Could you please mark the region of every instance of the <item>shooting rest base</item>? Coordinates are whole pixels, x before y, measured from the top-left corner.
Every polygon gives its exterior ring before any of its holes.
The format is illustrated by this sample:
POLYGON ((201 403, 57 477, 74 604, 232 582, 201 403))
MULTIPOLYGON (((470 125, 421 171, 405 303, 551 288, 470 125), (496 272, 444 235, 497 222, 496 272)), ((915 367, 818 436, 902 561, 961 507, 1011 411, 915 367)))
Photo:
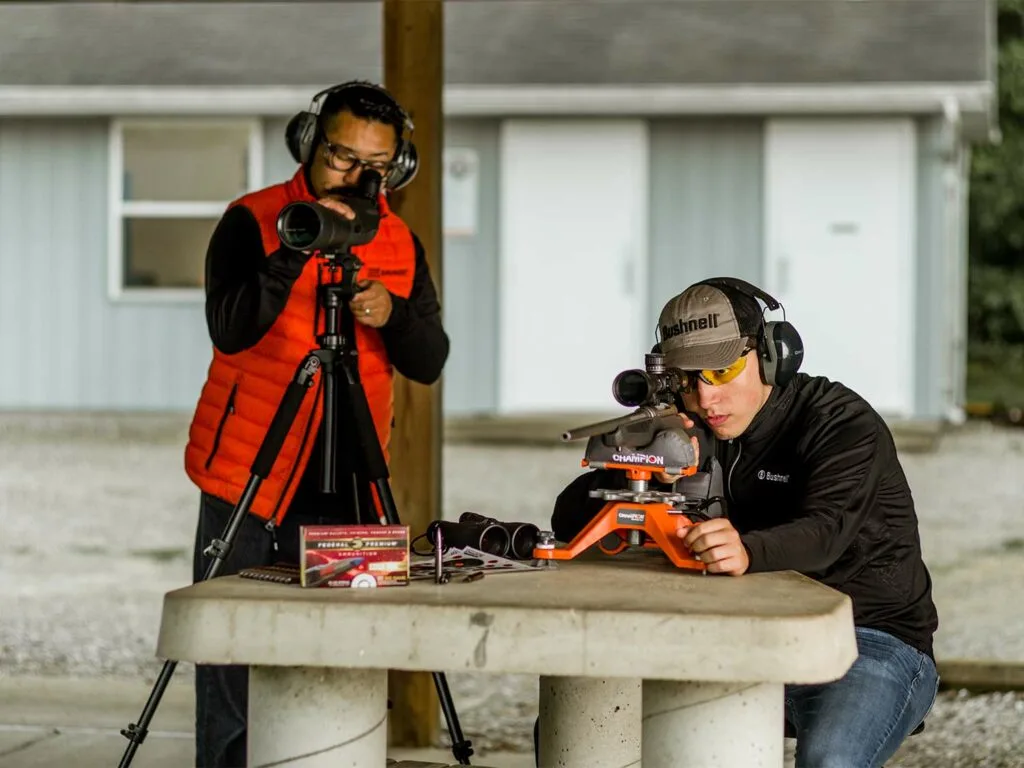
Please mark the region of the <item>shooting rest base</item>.
MULTIPOLYGON (((626 490, 599 489, 591 491, 591 497, 604 498, 607 502, 598 514, 564 547, 554 547, 549 543, 541 543, 534 551, 534 558, 544 560, 567 560, 575 558, 595 544, 606 554, 615 555, 634 545, 649 549, 659 549, 679 568, 706 573, 706 567, 683 544, 677 532, 694 524, 681 506, 687 499, 681 494, 647 490, 653 474, 651 470, 610 462, 603 462, 600 466, 611 469, 624 470, 630 487, 626 490)), ((685 467, 681 475, 690 476, 696 472, 696 465, 685 467)), ((583 466, 590 464, 589 459, 584 459, 583 466)))
POLYGON ((540 546, 533 551, 535 559, 560 560, 573 559, 597 543, 602 552, 609 555, 619 554, 630 546, 629 533, 623 538, 623 532, 638 531, 647 535, 648 539, 641 545, 645 548, 660 549, 676 567, 706 573, 706 566, 695 558, 683 544, 677 532, 695 524, 680 510, 666 502, 653 502, 609 501, 582 531, 564 547, 549 548, 540 546))

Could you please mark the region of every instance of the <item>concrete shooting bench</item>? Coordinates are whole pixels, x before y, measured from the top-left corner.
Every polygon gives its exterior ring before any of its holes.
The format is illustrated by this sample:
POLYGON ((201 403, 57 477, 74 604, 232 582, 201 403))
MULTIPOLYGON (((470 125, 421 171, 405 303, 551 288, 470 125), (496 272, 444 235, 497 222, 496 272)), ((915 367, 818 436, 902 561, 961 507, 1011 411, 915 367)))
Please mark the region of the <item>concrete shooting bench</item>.
POLYGON ((642 764, 644 768, 754 768, 783 766, 783 684, 831 681, 844 675, 857 656, 850 598, 792 572, 723 577, 676 569, 658 552, 634 552, 608 556, 595 552, 536 572, 495 573, 473 583, 416 581, 407 586, 372 589, 308 589, 225 576, 170 592, 165 597, 157 654, 167 660, 250 665, 249 755, 252 767, 274 765, 383 767, 386 762, 387 670, 539 674, 540 766, 593 768, 642 764))

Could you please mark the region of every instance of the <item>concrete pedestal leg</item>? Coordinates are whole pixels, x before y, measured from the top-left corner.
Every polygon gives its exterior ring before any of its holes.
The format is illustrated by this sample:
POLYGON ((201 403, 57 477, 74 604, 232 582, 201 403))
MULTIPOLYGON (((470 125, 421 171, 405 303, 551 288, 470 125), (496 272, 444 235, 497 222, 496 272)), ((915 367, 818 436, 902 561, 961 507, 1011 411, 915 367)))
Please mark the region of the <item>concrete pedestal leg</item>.
POLYGON ((720 683, 691 683, 663 681, 643 681, 642 768, 676 768, 685 764, 706 768, 780 768, 783 764, 784 701, 782 684, 720 683))
POLYGON ((638 767, 640 763, 641 681, 635 679, 558 677, 541 676, 539 683, 539 768, 593 768, 598 765, 610 768, 638 767))
POLYGON ((289 667, 251 667, 249 675, 248 758, 250 767, 286 765, 290 768, 360 768, 385 765, 387 749, 387 670, 289 667))

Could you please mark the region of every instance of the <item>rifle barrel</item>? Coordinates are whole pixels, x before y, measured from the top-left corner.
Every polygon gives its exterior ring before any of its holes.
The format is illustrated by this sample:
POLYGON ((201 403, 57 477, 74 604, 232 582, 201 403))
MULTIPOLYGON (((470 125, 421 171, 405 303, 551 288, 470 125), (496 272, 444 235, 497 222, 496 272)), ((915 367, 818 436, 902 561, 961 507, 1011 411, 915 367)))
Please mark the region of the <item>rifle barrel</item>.
POLYGON ((658 407, 644 406, 627 415, 591 424, 568 430, 562 434, 562 441, 566 442, 614 431, 624 426, 640 423, 678 412, 674 406, 665 405, 658 407))

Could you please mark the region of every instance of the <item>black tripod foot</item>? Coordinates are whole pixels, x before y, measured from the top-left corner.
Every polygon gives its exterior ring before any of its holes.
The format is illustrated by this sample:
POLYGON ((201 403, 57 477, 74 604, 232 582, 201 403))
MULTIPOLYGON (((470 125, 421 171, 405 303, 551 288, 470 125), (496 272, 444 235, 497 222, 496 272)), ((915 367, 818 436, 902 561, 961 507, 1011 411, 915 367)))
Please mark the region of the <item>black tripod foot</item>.
POLYGON ((470 758, 474 752, 470 741, 466 740, 453 743, 451 750, 453 755, 460 765, 470 765, 470 758))

